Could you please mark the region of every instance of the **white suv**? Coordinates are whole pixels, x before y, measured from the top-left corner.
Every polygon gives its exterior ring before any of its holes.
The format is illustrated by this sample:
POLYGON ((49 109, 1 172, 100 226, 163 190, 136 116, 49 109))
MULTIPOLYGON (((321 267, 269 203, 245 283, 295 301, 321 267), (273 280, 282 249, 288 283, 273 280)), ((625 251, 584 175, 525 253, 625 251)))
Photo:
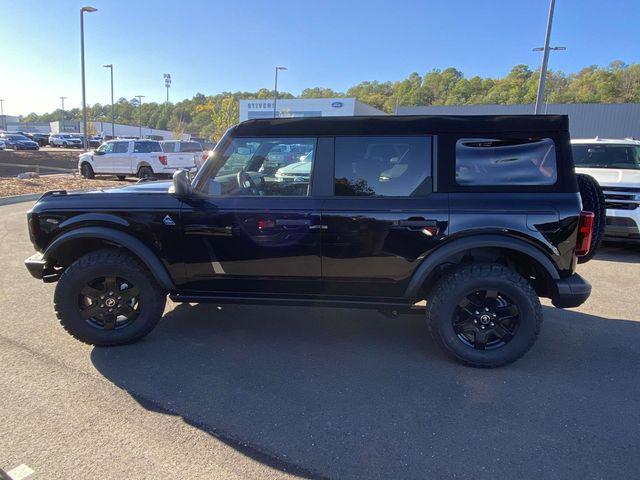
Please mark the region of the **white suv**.
POLYGON ((81 148, 83 147, 81 138, 74 136, 70 134, 51 134, 49 137, 49 142, 50 146, 54 147, 77 148, 81 148))
POLYGON ((640 141, 628 139, 577 139, 571 141, 574 161, 576 172, 590 175, 596 179, 603 189, 606 201, 606 222, 605 237, 614 240, 640 241, 640 141))
POLYGON ((119 179, 123 179, 128 175, 135 175, 141 178, 149 178, 161 175, 171 175, 178 169, 195 169, 195 164, 193 154, 170 153, 164 153, 159 142, 152 140, 114 140, 103 143, 98 149, 80 155, 78 166, 80 173, 86 178, 92 178, 96 174, 109 174, 116 175, 119 179))

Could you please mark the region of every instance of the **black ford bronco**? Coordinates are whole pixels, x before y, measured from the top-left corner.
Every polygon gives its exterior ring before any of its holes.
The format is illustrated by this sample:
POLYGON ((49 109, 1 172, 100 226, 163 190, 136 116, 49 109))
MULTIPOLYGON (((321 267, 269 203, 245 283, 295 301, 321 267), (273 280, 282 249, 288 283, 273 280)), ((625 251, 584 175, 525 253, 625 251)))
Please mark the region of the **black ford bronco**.
POLYGON ((32 275, 47 282, 57 281, 54 302, 59 322, 75 338, 94 345, 116 345, 136 341, 150 332, 163 314, 167 293, 173 301, 373 308, 392 316, 405 312, 423 312, 434 341, 456 359, 471 366, 496 367, 516 360, 532 346, 543 323, 539 297, 548 297, 557 308, 580 306, 588 297, 592 287, 575 272, 579 257, 586 259, 597 242, 603 213, 588 179, 582 196, 572 161, 567 116, 408 116, 259 119, 244 122, 228 130, 193 181, 184 170, 175 173, 172 184, 149 181, 122 188, 93 192, 52 191, 43 195, 27 215, 30 238, 38 253, 25 261, 32 275))

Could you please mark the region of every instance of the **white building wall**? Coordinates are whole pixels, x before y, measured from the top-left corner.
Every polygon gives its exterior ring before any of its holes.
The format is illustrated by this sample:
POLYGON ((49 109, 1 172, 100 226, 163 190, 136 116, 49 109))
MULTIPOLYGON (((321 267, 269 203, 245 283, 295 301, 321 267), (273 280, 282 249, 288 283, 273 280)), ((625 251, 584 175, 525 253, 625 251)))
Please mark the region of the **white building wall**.
MULTIPOLYGON (((278 99, 276 105, 278 118, 299 117, 374 115, 384 115, 385 113, 365 104, 358 102, 353 98, 319 98, 317 99, 278 99)), ((274 118, 274 104, 273 99, 240 100, 240 121, 257 118, 274 118)))

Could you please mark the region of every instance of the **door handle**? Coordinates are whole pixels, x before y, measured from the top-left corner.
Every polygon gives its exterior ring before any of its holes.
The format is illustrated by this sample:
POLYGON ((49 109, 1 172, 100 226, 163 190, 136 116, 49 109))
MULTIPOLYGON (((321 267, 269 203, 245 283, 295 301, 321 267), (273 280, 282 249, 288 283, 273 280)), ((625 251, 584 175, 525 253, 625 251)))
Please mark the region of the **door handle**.
POLYGON ((276 219, 276 226, 289 227, 302 227, 307 226, 307 227, 311 225, 311 220, 305 219, 276 219))
POLYGON ((418 228, 433 227, 437 226, 437 222, 435 220, 417 219, 413 219, 402 220, 398 221, 398 226, 412 228, 418 228))

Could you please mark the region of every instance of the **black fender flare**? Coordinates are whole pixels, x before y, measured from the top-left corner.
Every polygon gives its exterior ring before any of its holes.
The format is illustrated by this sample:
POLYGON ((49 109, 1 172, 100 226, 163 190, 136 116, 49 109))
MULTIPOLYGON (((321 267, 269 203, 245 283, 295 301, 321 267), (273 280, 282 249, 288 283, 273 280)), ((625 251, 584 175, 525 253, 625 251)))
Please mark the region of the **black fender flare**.
POLYGON ((487 247, 502 248, 516 251, 532 258, 544 269, 555 282, 560 279, 559 273, 553 263, 543 251, 522 240, 512 237, 501 235, 482 234, 453 240, 431 252, 415 271, 405 292, 405 297, 416 298, 423 283, 435 269, 449 258, 470 249, 487 247))
POLYGON ((55 256, 55 252, 64 244, 69 241, 85 238, 89 239, 100 239, 117 244, 129 250, 141 260, 164 289, 175 292, 176 288, 170 276, 165 267, 155 253, 141 241, 134 237, 128 234, 112 228, 102 227, 83 227, 66 232, 55 239, 47 248, 43 254, 43 259, 46 260, 55 256))

